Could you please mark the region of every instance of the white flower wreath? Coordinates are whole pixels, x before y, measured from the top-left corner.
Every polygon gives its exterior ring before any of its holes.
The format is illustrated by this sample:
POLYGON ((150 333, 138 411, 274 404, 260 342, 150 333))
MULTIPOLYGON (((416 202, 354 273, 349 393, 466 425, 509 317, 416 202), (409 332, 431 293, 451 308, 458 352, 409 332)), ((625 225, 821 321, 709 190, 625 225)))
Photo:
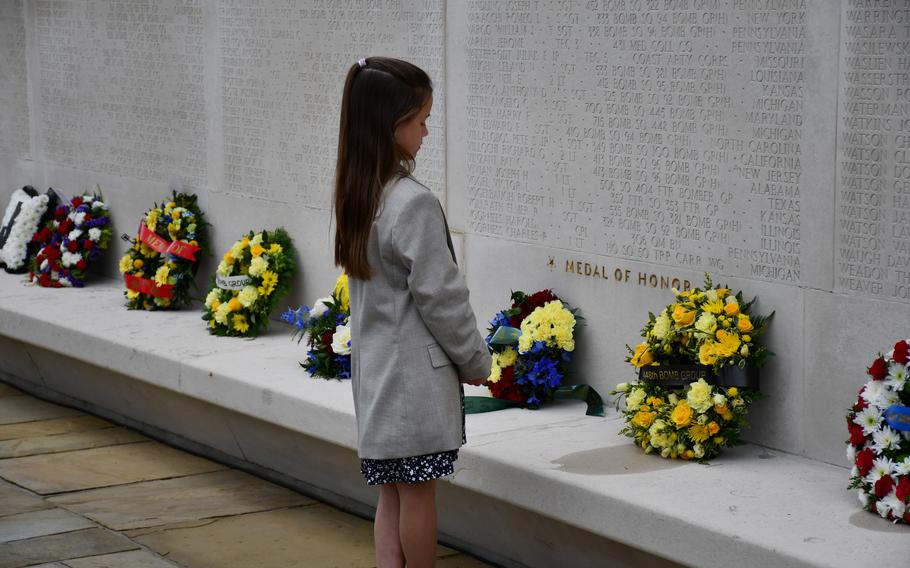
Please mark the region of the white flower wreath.
POLYGON ((7 272, 20 272, 24 270, 28 256, 28 246, 40 223, 43 215, 46 213, 50 199, 48 195, 36 195, 33 188, 28 187, 14 191, 0 226, 0 231, 8 232, 6 239, 0 251, 0 264, 5 265, 7 272))

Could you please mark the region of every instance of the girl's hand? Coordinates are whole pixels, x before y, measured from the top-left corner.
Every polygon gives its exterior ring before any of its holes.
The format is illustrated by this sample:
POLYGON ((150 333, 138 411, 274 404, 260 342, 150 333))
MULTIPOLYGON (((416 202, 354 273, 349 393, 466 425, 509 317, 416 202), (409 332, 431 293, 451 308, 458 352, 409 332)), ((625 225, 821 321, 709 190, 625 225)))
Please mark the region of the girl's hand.
POLYGON ((476 386, 484 386, 487 382, 488 378, 480 378, 478 379, 460 379, 460 383, 476 386))

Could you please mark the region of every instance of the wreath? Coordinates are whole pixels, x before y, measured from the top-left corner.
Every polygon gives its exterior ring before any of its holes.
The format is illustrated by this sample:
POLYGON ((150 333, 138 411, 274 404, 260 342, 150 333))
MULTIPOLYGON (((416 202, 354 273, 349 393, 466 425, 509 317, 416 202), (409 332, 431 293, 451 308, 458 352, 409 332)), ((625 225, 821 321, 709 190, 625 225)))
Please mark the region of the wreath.
POLYGON ((112 233, 108 208, 99 192, 98 194, 86 194, 72 198, 68 203, 58 205, 54 208, 53 218, 33 235, 32 241, 38 244, 38 252, 30 264, 29 281, 44 287, 83 287, 89 265, 96 262, 100 259, 102 251, 108 248, 112 233))
POLYGON ((306 361, 299 364, 313 377, 322 377, 328 379, 348 379, 351 375, 351 331, 349 323, 350 315, 348 284, 348 277, 343 272, 337 279, 334 291, 330 296, 317 299, 312 308, 306 305, 293 310, 288 309, 282 316, 283 320, 294 327, 294 336, 308 347, 306 361))
POLYGON ((765 318, 751 312, 755 300, 746 303, 741 292, 734 294, 729 288, 715 286, 706 274, 704 288, 674 292, 676 301, 656 315, 649 313, 649 320, 641 332, 644 341, 633 348, 627 346, 629 353, 625 360, 639 370, 639 380, 637 384, 620 383, 612 394, 625 396, 625 407, 622 411, 626 426, 619 432, 632 438, 647 453, 656 453, 665 458, 694 459, 703 462, 718 455, 722 448, 741 443, 740 432, 745 425, 748 406, 759 395, 757 370, 771 354, 758 340, 774 313, 765 318))
POLYGON ((38 243, 33 241, 33 237, 40 226, 47 221, 49 210, 56 206, 58 198, 55 192, 50 188, 46 194, 40 194, 31 186, 27 186, 13 192, 0 225, 0 264, 8 273, 25 273, 28 269, 28 260, 34 256, 38 248, 38 243))
POLYGON ((910 382, 908 378, 908 363, 910 359, 910 345, 907 340, 900 340, 892 351, 875 359, 866 372, 872 377, 860 390, 858 398, 846 417, 850 437, 847 448, 847 457, 853 464, 850 480, 850 488, 857 489, 859 499, 865 509, 896 523, 910 523, 910 382))
POLYGON ((224 255, 212 280, 212 287, 205 300, 205 307, 202 319, 209 322, 209 333, 221 336, 254 337, 268 325, 268 318, 280 298, 288 291, 295 266, 293 245, 290 237, 282 227, 273 231, 251 232, 235 243, 224 255))
POLYGON ((132 243, 131 249, 120 259, 119 270, 124 276, 128 309, 162 310, 188 305, 190 301, 189 287, 196 284, 194 279, 199 266, 198 253, 208 254, 207 223, 197 203, 196 195, 173 192, 169 201, 160 206, 156 205, 147 211, 142 219, 135 240, 122 237, 132 243))
POLYGON ((545 403, 558 398, 573 398, 586 401, 588 405, 587 414, 603 416, 602 399, 589 385, 563 385, 575 347, 575 328, 581 317, 576 310, 567 305, 548 288, 530 295, 518 290, 511 294, 512 307, 501 311, 491 320, 486 342, 492 354, 493 362, 487 385, 497 404, 491 403, 483 397, 466 397, 467 413, 484 412, 512 406, 537 409, 545 403))

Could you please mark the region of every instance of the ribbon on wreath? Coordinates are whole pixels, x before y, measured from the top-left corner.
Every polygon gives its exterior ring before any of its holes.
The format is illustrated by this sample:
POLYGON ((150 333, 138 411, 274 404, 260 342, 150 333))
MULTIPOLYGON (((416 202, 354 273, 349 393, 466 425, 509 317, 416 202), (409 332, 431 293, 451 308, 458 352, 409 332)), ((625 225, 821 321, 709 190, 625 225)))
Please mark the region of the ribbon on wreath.
MULTIPOLYGON (((587 404, 586 416, 605 416, 602 399, 600 395, 589 385, 583 384, 581 385, 569 385, 557 387, 553 394, 554 398, 559 400, 572 399, 583 401, 587 404)), ((508 408, 522 408, 523 404, 508 400, 481 396, 465 396, 465 414, 475 414, 501 410, 508 408)))
POLYGON ((724 367, 719 374, 714 373, 712 367, 705 365, 650 365, 639 368, 639 382, 654 386, 671 387, 681 387, 697 381, 703 378, 708 384, 727 387, 759 388, 759 368, 741 368, 737 366, 724 367))
POLYGON ((170 254, 196 263, 195 253, 201 248, 181 240, 171 241, 162 237, 150 229, 144 224, 140 224, 139 233, 139 239, 148 246, 159 253, 166 254, 170 254))
POLYGON ((895 404, 890 406, 885 412, 885 419, 891 428, 902 431, 910 431, 910 407, 895 404))
POLYGON ((128 289, 155 297, 168 298, 172 298, 174 285, 163 285, 159 286, 154 280, 135 276, 130 274, 124 274, 125 285, 128 289))
POLYGON ((248 276, 243 275, 233 276, 226 276, 216 275, 216 284, 220 289, 227 290, 241 290, 252 283, 252 279, 248 276))

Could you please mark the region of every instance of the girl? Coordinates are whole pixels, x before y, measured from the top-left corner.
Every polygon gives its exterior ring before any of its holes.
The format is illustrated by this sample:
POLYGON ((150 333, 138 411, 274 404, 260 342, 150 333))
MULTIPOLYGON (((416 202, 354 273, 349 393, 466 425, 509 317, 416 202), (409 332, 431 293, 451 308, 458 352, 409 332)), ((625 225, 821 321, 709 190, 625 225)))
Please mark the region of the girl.
POLYGON ((481 384, 488 377, 492 360, 476 325, 464 279, 459 272, 442 207, 432 193, 410 176, 423 139, 428 133, 426 122, 432 107, 432 85, 426 73, 410 63, 389 58, 373 57, 356 62, 347 73, 342 100, 334 205, 336 221, 335 261, 349 276, 352 335, 352 380, 362 472, 368 484, 381 486, 373 534, 379 567, 406 565, 413 568, 435 565, 436 532, 435 479, 453 473, 453 463, 465 439, 462 383, 481 384))

